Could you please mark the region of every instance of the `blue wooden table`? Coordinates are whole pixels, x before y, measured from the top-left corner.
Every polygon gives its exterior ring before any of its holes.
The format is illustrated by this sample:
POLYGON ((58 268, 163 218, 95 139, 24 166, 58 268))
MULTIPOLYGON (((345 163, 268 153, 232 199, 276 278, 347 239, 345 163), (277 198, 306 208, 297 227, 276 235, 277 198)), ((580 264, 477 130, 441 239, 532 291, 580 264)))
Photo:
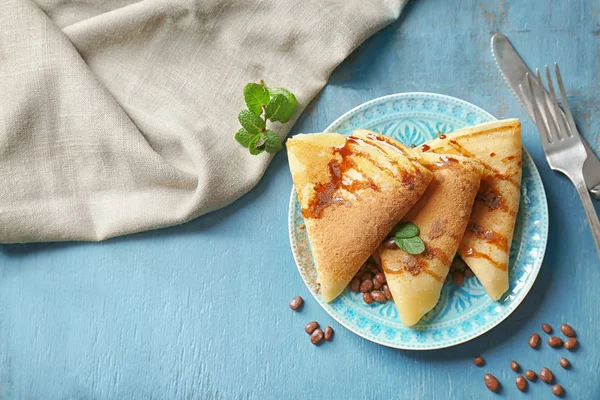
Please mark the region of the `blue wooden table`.
POLYGON ((346 110, 375 97, 397 92, 428 91, 451 95, 470 101, 499 117, 519 117, 523 120, 524 144, 537 163, 547 190, 550 213, 550 238, 544 265, 533 289, 515 313, 495 329, 470 343, 439 351, 421 352, 393 350, 368 342, 339 326, 314 302, 296 270, 288 242, 286 217, 291 183, 285 152, 278 154, 256 189, 229 207, 182 226, 96 243, 13 245, 0 247, 0 399, 433 399, 554 398, 548 385, 538 381, 524 394, 516 390, 510 359, 538 372, 545 365, 553 371, 571 399, 600 399, 600 266, 580 202, 568 180, 547 168, 534 127, 499 75, 489 51, 490 32, 500 30, 509 36, 531 67, 559 60, 578 123, 594 148, 599 148, 600 1, 574 0, 567 2, 524 0, 414 0, 398 22, 375 35, 336 70, 324 92, 308 107, 293 132, 319 132, 346 110), (527 347, 528 336, 546 322, 556 327, 567 320, 578 332, 581 347, 575 352, 553 350, 545 345, 537 352, 527 347), (320 347, 312 346, 303 330, 305 323, 315 319, 336 329, 335 340, 320 347), (483 386, 483 374, 492 373, 504 384, 501 394, 493 394, 483 386), (297 294, 307 301, 301 314, 290 311, 287 302, 297 294), (557 365, 562 354, 572 360, 573 368, 567 372, 557 365), (484 369, 473 366, 473 358, 481 353, 488 361, 484 369))

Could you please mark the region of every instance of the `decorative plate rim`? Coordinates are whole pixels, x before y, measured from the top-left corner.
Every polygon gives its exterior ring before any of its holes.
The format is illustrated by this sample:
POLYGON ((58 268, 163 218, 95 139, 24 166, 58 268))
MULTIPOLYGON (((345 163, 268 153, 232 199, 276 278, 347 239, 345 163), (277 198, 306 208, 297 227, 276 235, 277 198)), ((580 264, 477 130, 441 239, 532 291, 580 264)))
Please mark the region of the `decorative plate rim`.
MULTIPOLYGON (((366 340, 388 347, 405 350, 417 350, 422 351, 442 349, 465 343, 483 335, 496 327, 509 317, 520 305, 527 296, 537 279, 546 253, 549 230, 549 218, 547 198, 544 186, 536 163, 523 145, 525 156, 531 161, 533 177, 541 183, 541 187, 539 203, 542 212, 545 216, 545 233, 538 248, 541 250, 534 260, 535 267, 530 276, 527 283, 507 308, 507 313, 500 318, 487 326, 480 332, 470 337, 466 337, 450 343, 433 344, 427 348, 408 347, 401 344, 396 345, 367 336, 340 318, 327 307, 317 293, 313 291, 309 284, 303 277, 297 253, 294 249, 293 211, 295 196, 295 188, 292 186, 288 208, 288 233, 293 257, 298 271, 305 285, 311 294, 323 309, 336 321, 350 331, 366 340)), ((346 112, 332 122, 323 132, 331 132, 332 128, 359 111, 378 103, 396 99, 420 97, 434 97, 452 103, 457 103, 479 113, 491 121, 499 120, 494 116, 481 108, 467 101, 451 96, 429 92, 406 92, 386 95, 362 103, 346 112)), ((522 247, 518 250, 522 252, 522 247)))

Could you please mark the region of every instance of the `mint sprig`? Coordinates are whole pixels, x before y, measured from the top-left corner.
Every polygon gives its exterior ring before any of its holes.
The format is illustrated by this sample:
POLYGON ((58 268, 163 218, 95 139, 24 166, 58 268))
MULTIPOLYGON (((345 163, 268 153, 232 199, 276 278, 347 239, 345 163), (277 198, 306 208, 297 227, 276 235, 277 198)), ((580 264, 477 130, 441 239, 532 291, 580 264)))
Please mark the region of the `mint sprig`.
POLYGON ((283 88, 267 88, 262 80, 260 84, 254 83, 249 83, 243 88, 244 99, 248 109, 240 111, 238 119, 242 127, 235 135, 235 139, 243 146, 248 149, 252 155, 257 155, 265 151, 269 153, 275 153, 281 150, 283 146, 277 134, 272 130, 267 128, 267 121, 285 123, 289 121, 297 106, 297 100, 293 93, 283 88))
POLYGON ((414 255, 423 253, 425 250, 425 245, 422 239, 418 236, 419 232, 418 226, 412 223, 403 222, 396 227, 393 232, 395 244, 406 253, 414 255))

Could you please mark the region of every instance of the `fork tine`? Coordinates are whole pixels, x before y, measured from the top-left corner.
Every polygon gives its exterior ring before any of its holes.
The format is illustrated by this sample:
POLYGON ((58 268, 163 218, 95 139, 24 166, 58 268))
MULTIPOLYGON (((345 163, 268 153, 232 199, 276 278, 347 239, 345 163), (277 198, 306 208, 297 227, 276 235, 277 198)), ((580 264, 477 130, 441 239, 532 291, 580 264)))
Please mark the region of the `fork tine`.
MULTIPOLYGON (((554 139, 562 140, 561 134, 558 129, 553 130, 550 126, 550 119, 554 127, 556 127, 556 115, 554 115, 554 107, 552 103, 552 99, 545 95, 544 90, 543 91, 544 85, 541 76, 539 68, 536 68, 536 79, 539 85, 542 89, 542 95, 541 97, 544 104, 544 108, 548 111, 550 115, 546 115, 547 117, 545 122, 551 137, 553 132, 557 137, 554 139)), ((547 75, 549 87, 553 94, 553 87, 551 78, 547 75)), ((546 70, 548 74, 548 68, 546 64, 546 70)), ((555 102, 557 100, 554 98, 555 102)))
POLYGON ((539 97, 535 95, 533 88, 533 77, 528 73, 526 73, 527 91, 529 92, 525 94, 525 89, 521 84, 521 89, 527 97, 531 98, 531 103, 535 121, 538 128, 538 131, 543 141, 545 139, 547 143, 553 143, 552 138, 544 120, 542 117, 539 102, 539 97))
POLYGON ((561 141, 566 137, 572 137, 572 134, 570 134, 570 130, 568 126, 568 122, 561 109, 559 104, 555 100, 552 105, 553 109, 554 109, 553 116, 557 122, 559 126, 559 130, 558 136, 561 141))
POLYGON ((568 132, 563 130, 559 128, 565 128, 565 123, 563 115, 558 104, 558 101, 555 94, 552 77, 549 69, 546 63, 545 69, 548 86, 550 94, 549 96, 543 96, 544 98, 545 104, 551 115, 553 124, 556 128, 553 132, 551 128, 551 132, 555 133, 557 140, 563 140, 563 132, 568 132))
POLYGON ((561 139, 572 137, 572 133, 570 128, 569 123, 565 114, 561 108, 558 100, 555 93, 553 85, 553 80, 551 75, 550 70, 546 64, 546 73, 548 81, 549 88, 551 93, 552 100, 550 106, 553 111, 553 116, 557 122, 560 128, 557 133, 557 137, 561 139))
POLYGON ((566 115, 568 122, 568 129, 567 131, 569 136, 572 137, 573 133, 577 131, 576 125, 571 112, 568 102, 562 79, 559 68, 558 64, 554 63, 557 80, 562 99, 562 105, 566 115))
POLYGON ((557 140, 562 140, 559 130, 556 117, 554 114, 554 108, 552 104, 552 100, 546 95, 545 90, 543 84, 533 85, 535 97, 537 99, 539 108, 544 121, 549 133, 549 137, 551 138, 551 142, 557 140))
POLYGON ((545 68, 546 76, 548 83, 549 92, 554 100, 557 101, 557 98, 555 93, 553 84, 552 79, 548 65, 546 63, 545 68))

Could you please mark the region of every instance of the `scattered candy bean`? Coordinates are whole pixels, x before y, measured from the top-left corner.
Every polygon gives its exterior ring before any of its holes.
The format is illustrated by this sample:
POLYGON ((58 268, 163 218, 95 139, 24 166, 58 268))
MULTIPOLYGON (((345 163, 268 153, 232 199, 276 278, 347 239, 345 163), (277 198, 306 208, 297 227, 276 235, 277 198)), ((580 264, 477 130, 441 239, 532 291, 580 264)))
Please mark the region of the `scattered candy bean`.
POLYGON ((563 387, 559 384, 556 384, 552 386, 552 393, 559 397, 563 396, 565 391, 564 391, 563 387))
POLYGON ((375 290, 371 292, 372 299, 379 303, 383 303, 387 301, 385 294, 378 290, 375 290))
POLYGON ((360 290, 362 293, 366 293, 372 290, 373 286, 373 281, 369 279, 365 280, 363 280, 360 285, 360 290))
POLYGON ((554 336, 552 336, 548 338, 548 345, 554 348, 558 348, 563 346, 563 340, 558 337, 554 336))
POLYGON ((332 339, 334 332, 331 326, 327 326, 325 329, 324 334, 324 339, 328 341, 329 341, 332 339))
POLYGON ((578 345, 578 342, 576 338, 572 337, 571 337, 565 341, 564 346, 567 350, 570 350, 574 348, 578 345))
POLYGON ((529 346, 533 348, 537 348, 539 344, 540 339, 540 335, 536 333, 535 333, 531 335, 529 339, 529 346))
POLYGON ((510 368, 515 372, 520 370, 520 367, 518 363, 514 360, 510 362, 510 368))
POLYGON ((379 266, 373 263, 368 263, 367 265, 367 269, 374 275, 381 272, 381 270, 379 266))
POLYGON ((486 374, 484 377, 484 381, 485 385, 488 389, 492 391, 497 392, 500 386, 499 382, 496 377, 490 374, 486 374))
POLYGON ((361 283, 359 278, 358 277, 354 277, 351 281, 350 283, 350 287, 351 291, 355 292, 359 292, 360 284, 361 283))
POLYGON ((291 309, 295 311, 299 309, 302 305, 303 304, 303 300, 301 296, 296 296, 290 301, 289 306, 291 309))
POLYGON ((383 242, 383 247, 387 249, 397 249, 398 247, 396 244, 395 239, 394 237, 390 237, 383 242))
POLYGON ((312 334, 319 326, 318 322, 314 321, 310 322, 305 326, 305 332, 309 334, 312 334))
POLYGON ((548 368, 544 367, 540 372, 539 375, 541 380, 547 383, 551 383, 552 382, 554 378, 552 373, 548 368))
POLYGON ((383 292, 387 299, 389 300, 393 300, 393 297, 390 291, 388 286, 384 284, 383 287, 383 292))
POLYGON ((313 331, 313 332, 310 339, 312 344, 316 345, 320 343, 323 340, 324 336, 324 332, 320 329, 318 328, 313 331))
POLYGON ((537 376, 537 374, 532 370, 527 370, 525 374, 525 376, 528 380, 532 381, 536 380, 537 376))
POLYGON ((379 280, 373 279, 373 288, 376 290, 378 290, 382 288, 383 284, 378 281, 379 280))
POLYGON ((526 390, 528 385, 526 380, 525 379, 522 375, 518 375, 516 378, 516 384, 517 388, 521 391, 525 391, 526 390))
POLYGON ((569 337, 573 337, 575 336, 575 332, 571 326, 567 324, 562 324, 560 328, 562 333, 567 336, 569 337))
POLYGON ((464 276, 462 272, 460 271, 456 271, 452 273, 452 280, 455 286, 460 286, 463 284, 464 280, 464 276))
POLYGON ((382 284, 386 283, 386 279, 385 274, 384 275, 381 271, 374 276, 374 279, 381 283, 382 284))

